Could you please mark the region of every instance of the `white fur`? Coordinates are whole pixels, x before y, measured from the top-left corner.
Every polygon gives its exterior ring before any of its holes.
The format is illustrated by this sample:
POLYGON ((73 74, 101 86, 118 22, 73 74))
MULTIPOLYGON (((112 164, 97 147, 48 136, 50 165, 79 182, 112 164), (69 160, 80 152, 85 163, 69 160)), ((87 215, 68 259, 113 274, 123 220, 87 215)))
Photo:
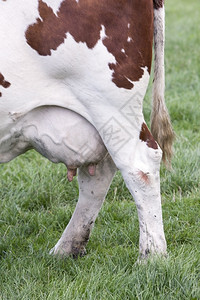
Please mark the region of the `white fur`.
POLYGON ((55 15, 56 14, 57 16, 57 13, 61 3, 62 3, 62 0, 43 0, 43 2, 45 2, 51 9, 52 7, 52 9, 55 15))

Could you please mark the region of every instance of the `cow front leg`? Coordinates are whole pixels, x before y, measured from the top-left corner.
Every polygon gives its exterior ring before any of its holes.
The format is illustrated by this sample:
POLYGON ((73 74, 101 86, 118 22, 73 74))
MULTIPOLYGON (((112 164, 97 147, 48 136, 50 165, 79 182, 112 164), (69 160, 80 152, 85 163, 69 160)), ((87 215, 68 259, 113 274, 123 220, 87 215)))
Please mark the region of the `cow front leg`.
POLYGON ((74 257, 81 256, 85 254, 85 247, 89 239, 90 233, 100 209, 104 200, 114 175, 116 171, 116 168, 110 156, 108 154, 96 167, 96 171, 94 176, 89 175, 88 167, 84 166, 78 169, 78 173, 79 193, 79 197, 77 205, 70 221, 62 235, 60 239, 55 246, 51 251, 52 254, 57 254, 66 256, 71 255, 74 257))

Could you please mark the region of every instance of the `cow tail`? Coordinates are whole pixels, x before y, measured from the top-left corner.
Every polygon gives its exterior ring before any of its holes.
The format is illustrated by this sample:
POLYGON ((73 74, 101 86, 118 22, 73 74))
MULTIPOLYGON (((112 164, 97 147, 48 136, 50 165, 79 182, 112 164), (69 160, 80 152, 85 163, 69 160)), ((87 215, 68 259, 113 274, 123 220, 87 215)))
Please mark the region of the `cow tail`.
POLYGON ((169 114, 166 106, 164 97, 165 83, 164 57, 164 44, 165 32, 164 34, 165 26, 165 19, 164 0, 154 0, 154 71, 153 94, 152 108, 151 119, 151 132, 161 148, 163 152, 163 161, 166 165, 171 166, 171 160, 173 152, 172 149, 172 145, 174 137, 174 133, 172 127, 169 114))

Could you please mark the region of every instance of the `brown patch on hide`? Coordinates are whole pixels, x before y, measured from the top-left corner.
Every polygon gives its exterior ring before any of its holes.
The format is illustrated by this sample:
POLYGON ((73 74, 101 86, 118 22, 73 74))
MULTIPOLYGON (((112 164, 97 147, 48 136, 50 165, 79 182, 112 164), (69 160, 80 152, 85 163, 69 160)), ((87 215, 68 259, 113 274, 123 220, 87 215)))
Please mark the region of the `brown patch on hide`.
POLYGON ((4 87, 4 88, 8 88, 11 84, 7 81, 6 81, 4 77, 0 72, 0 85, 4 87))
POLYGON ((93 49, 100 39, 100 33, 104 25, 106 35, 102 41, 107 50, 115 57, 117 63, 110 63, 108 67, 113 71, 113 77, 112 81, 120 88, 131 89, 133 85, 132 81, 138 81, 142 76, 144 72, 142 68, 147 67, 149 72, 151 68, 153 32, 153 2, 148 0, 136 0, 132 1, 128 0, 79 0, 78 4, 75 0, 63 0, 56 15, 53 11, 44 1, 40 0, 38 9, 40 16, 35 23, 29 26, 25 34, 28 44, 40 54, 44 56, 51 55, 51 50, 55 50, 62 44, 67 37, 68 33, 72 35, 75 41, 85 43, 89 49, 93 49))
POLYGON ((164 0, 153 0, 154 8, 154 9, 158 9, 163 7, 164 5, 164 0))
POLYGON ((146 143, 149 148, 158 149, 158 146, 152 135, 149 130, 146 124, 144 123, 143 122, 141 129, 139 139, 145 142, 146 142, 146 143))
POLYGON ((139 171, 139 173, 138 173, 140 177, 145 184, 149 184, 150 182, 149 178, 148 173, 144 173, 143 171, 139 171))
MULTIPOLYGON (((11 82, 6 81, 3 75, 0 73, 0 86, 2 86, 4 88, 9 88, 11 84, 9 83, 11 82)), ((0 91, 0 97, 2 97, 2 93, 0 91)))

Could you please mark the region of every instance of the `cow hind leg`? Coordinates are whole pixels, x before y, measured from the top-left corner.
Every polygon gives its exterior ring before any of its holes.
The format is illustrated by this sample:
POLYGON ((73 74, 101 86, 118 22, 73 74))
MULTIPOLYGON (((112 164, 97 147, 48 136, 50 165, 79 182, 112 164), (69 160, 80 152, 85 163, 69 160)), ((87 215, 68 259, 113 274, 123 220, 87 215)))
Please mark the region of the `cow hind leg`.
POLYGON ((160 190, 160 178, 159 171, 160 161, 162 157, 162 151, 159 149, 150 149, 145 143, 141 145, 136 149, 134 162, 131 168, 122 168, 122 174, 129 190, 134 198, 138 213, 140 233, 139 247, 140 251, 140 257, 145 258, 149 256, 149 254, 166 254, 166 244, 163 226, 160 190))
POLYGON ((110 156, 108 154, 96 167, 96 171, 94 176, 89 175, 88 167, 84 166, 80 167, 78 171, 79 197, 77 205, 70 221, 63 233, 61 237, 55 246, 50 253, 53 254, 58 254, 64 256, 72 255, 73 257, 82 256, 85 254, 85 247, 89 239, 90 233, 106 195, 116 170, 116 168, 110 156))
POLYGON ((127 186, 135 201, 138 213, 140 232, 140 239, 139 244, 141 257, 144 258, 152 254, 166 254, 166 242, 163 227, 161 203, 160 188, 160 162, 162 158, 162 152, 158 145, 151 134, 145 123, 142 123, 141 130, 138 135, 134 139, 130 139, 121 151, 118 152, 115 156, 116 164, 121 172, 127 186))
POLYGON ((138 213, 140 232, 140 253, 141 257, 146 257, 150 254, 166 254, 166 242, 163 227, 160 190, 160 164, 162 157, 162 152, 142 118, 130 128, 125 118, 119 117, 117 122, 113 123, 112 131, 117 133, 115 138, 114 132, 111 138, 107 139, 106 130, 102 133, 102 138, 108 151, 117 167, 121 172, 127 186, 135 201, 138 213), (117 142, 123 140, 125 134, 125 130, 120 131, 118 124, 123 124, 122 128, 127 124, 126 129, 133 133, 119 149, 117 142))

